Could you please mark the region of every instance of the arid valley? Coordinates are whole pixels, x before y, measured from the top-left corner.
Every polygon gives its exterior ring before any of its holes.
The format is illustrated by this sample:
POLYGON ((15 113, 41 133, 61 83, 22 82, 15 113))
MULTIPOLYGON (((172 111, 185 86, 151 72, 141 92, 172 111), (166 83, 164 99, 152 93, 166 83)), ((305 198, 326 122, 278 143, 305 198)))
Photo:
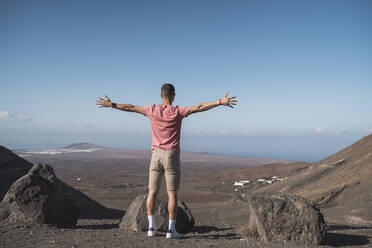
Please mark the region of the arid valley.
MULTIPOLYGON (((119 223, 129 205, 139 194, 147 193, 148 169, 151 151, 120 150, 84 143, 70 145, 61 149, 37 150, 18 150, 14 152, 22 158, 32 163, 42 162, 51 166, 58 178, 70 186, 83 193, 109 210, 106 214, 93 208, 85 217, 80 217, 75 227, 57 227, 49 225, 40 225, 36 226, 11 223, 0 227, 0 247, 7 247, 177 247, 284 247, 280 244, 256 240, 242 239, 239 229, 248 219, 236 203, 239 199, 243 199, 254 193, 277 187, 275 190, 282 191, 280 187, 297 177, 298 182, 303 179, 298 177, 318 165, 310 163, 259 158, 225 156, 188 152, 182 153, 182 182, 178 200, 186 203, 195 218, 195 227, 181 240, 167 240, 160 235, 152 239, 148 238, 145 233, 130 232, 119 229, 119 223)), ((364 221, 351 223, 344 221, 342 208, 328 208, 321 209, 328 227, 328 234, 319 247, 371 247, 372 235, 372 223, 368 218, 364 221)), ((366 156, 370 162, 371 136, 366 144, 362 144, 364 149, 361 156, 366 156)), ((164 179, 160 199, 167 200, 164 179)), ((362 210, 371 204, 367 198, 362 210)), ((298 247, 300 246, 288 243, 285 247, 298 247)), ((319 179, 312 179, 307 183, 314 183, 319 179)), ((3 185, 1 198, 6 192, 3 185)), ((325 175, 317 173, 320 180, 325 175)), ((363 212, 364 215, 371 217, 370 213, 363 212)), ((372 164, 368 164, 368 172, 372 164)), ((302 192, 294 192, 300 194, 307 195, 302 192)), ((362 179, 358 185, 363 185, 362 179)), ((310 199, 314 200, 313 196, 309 195, 310 199)), ((333 174, 327 170, 328 175, 333 174)), ((340 198, 336 194, 335 199, 340 198)))

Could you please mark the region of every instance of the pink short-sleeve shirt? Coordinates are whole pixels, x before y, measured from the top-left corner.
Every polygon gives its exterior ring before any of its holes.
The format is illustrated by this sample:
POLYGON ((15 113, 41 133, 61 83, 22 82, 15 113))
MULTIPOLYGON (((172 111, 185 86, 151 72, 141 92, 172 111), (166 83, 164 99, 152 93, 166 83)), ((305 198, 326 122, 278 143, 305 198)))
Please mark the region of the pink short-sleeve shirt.
POLYGON ((145 106, 141 107, 141 111, 145 116, 149 117, 152 129, 152 150, 158 149, 165 150, 171 150, 180 153, 180 136, 182 119, 188 115, 189 109, 188 107, 174 106, 160 104, 158 105, 153 105, 145 106))

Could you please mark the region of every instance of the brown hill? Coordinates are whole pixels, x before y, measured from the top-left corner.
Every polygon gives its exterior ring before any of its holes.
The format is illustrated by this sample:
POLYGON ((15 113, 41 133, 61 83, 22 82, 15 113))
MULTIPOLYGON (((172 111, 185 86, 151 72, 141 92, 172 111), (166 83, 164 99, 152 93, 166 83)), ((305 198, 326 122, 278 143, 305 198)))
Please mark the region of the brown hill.
POLYGON ((306 169, 298 172, 283 181, 257 190, 253 193, 264 192, 287 192, 296 194, 317 202, 321 207, 323 212, 329 221, 334 221, 352 224, 372 224, 372 134, 365 137, 348 147, 312 165, 306 169))
POLYGON ((33 167, 31 163, 21 158, 11 151, 4 147, 0 145, 0 202, 1 202, 12 183, 27 173, 30 168, 33 167))

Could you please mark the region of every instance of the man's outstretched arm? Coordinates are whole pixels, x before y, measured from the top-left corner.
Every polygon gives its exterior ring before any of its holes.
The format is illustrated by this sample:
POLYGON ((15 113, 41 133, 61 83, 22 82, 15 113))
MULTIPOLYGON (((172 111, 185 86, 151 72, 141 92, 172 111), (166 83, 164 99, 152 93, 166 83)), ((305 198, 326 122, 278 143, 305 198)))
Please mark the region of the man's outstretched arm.
POLYGON ((104 99, 100 97, 96 100, 96 105, 101 105, 99 106, 100 108, 105 107, 109 107, 124 111, 130 112, 134 112, 142 114, 141 108, 140 106, 136 106, 129 104, 118 104, 111 102, 110 98, 105 95, 105 99, 104 99))
POLYGON ((226 93, 226 95, 221 99, 217 101, 211 102, 202 103, 195 106, 189 108, 189 110, 188 115, 200 112, 206 111, 221 105, 230 107, 231 109, 238 102, 235 96, 233 97, 228 97, 228 93, 226 93))

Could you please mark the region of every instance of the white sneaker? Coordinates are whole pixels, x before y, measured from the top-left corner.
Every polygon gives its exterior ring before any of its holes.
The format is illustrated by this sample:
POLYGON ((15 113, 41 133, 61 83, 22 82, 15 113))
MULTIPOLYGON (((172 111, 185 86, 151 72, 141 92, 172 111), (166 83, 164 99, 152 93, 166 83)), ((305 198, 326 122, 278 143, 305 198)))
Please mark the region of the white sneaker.
POLYGON ((168 230, 166 234, 166 238, 171 239, 178 239, 182 238, 182 235, 178 233, 178 232, 174 230, 175 231, 169 230, 168 230))
POLYGON ((149 237, 152 237, 156 236, 156 232, 154 228, 149 228, 148 233, 147 233, 149 237))

